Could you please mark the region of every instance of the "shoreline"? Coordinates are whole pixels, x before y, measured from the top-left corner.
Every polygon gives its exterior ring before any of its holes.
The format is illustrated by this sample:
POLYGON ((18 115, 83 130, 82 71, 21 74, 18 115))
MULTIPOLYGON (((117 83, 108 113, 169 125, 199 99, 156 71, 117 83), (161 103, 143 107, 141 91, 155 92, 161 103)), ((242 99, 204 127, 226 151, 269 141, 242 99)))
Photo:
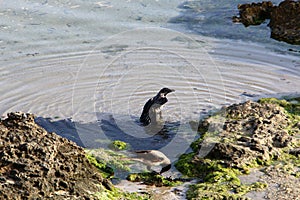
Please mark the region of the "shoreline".
MULTIPOLYGON (((278 127, 282 125, 285 127, 285 116, 293 120, 292 122, 287 122, 286 126, 290 127, 289 135, 283 136, 282 135, 282 139, 275 140, 282 143, 275 144, 279 147, 273 147, 274 150, 270 151, 270 155, 265 154, 266 158, 261 157, 261 160, 256 160, 256 164, 251 161, 242 161, 243 165, 237 164, 238 168, 235 169, 234 165, 230 164, 231 167, 219 168, 209 168, 205 167, 207 161, 194 157, 195 156, 189 157, 193 154, 187 154, 186 157, 183 153, 175 165, 183 174, 194 177, 196 176, 192 174, 197 171, 189 171, 189 165, 184 166, 180 165, 182 158, 186 164, 189 163, 191 158, 196 160, 192 162, 198 162, 202 163, 201 174, 207 170, 209 176, 211 177, 215 173, 214 170, 221 170, 222 172, 219 176, 223 177, 222 173, 227 174, 225 175, 233 178, 228 180, 227 178, 219 183, 233 184, 237 184, 234 189, 241 192, 237 192, 238 195, 243 195, 239 197, 242 197, 246 194, 245 198, 254 198, 258 196, 264 196, 264 199, 271 199, 276 197, 277 199, 284 198, 282 195, 289 195, 296 194, 295 199, 300 189, 299 187, 295 187, 299 181, 297 177, 300 177, 300 164, 297 160, 297 155, 299 158, 299 153, 296 148, 300 148, 300 142, 299 138, 300 134, 300 98, 295 98, 292 100, 287 101, 283 100, 278 100, 274 98, 270 98, 266 99, 260 99, 258 104, 254 102, 252 103, 246 102, 238 105, 236 104, 227 107, 228 111, 227 112, 231 115, 230 113, 236 110, 235 106, 242 106, 238 112, 249 112, 242 109, 248 109, 246 105, 257 106, 261 109, 263 109, 263 105, 266 105, 268 109, 264 111, 262 112, 266 112, 266 117, 268 112, 272 112, 270 114, 275 116, 278 115, 278 111, 283 118, 277 118, 282 121, 277 121, 280 123, 278 127), (290 147, 295 148, 296 155, 294 156, 288 153, 290 147), (251 177, 252 170, 257 170, 261 173, 257 176, 251 177), (292 118, 285 114, 284 109, 288 109, 288 112, 293 112, 292 118), (286 183, 279 187, 274 187, 274 185, 279 184, 286 183), (275 157, 268 160, 268 156, 270 156, 275 157), (284 150, 279 154, 277 153, 281 152, 280 147, 284 150), (253 163, 247 167, 245 166, 249 165, 246 163, 253 163), (275 112, 272 109, 279 110, 275 112), (240 187, 244 189, 236 189, 240 187), (241 185, 240 180, 243 180, 241 185), (295 139, 288 139, 292 137, 295 139), (277 158, 276 159, 272 161, 273 158, 277 158), (242 170, 239 172, 235 170, 242 170), (292 143, 288 142, 292 140, 292 143), (290 182, 290 185, 286 184, 290 182), (278 197, 280 192, 280 198, 278 197), (287 189, 291 187, 291 189, 287 189), (234 108, 231 110, 229 109, 234 108), (270 111, 269 109, 272 108, 270 111), (240 175, 245 174, 242 176, 240 175), (278 148, 278 150, 275 149, 278 148)), ((28 114, 17 114, 10 113, 7 119, 1 119, 1 132, 5 131, 5 134, 10 133, 8 129, 3 129, 3 125, 18 130, 18 133, 26 132, 25 130, 29 128, 29 130, 34 127, 33 132, 35 128, 43 130, 44 129, 38 127, 33 121, 33 117, 28 114)), ((118 160, 120 161, 118 157, 112 158, 120 153, 122 153, 122 149, 112 154, 107 156, 107 160, 103 163, 104 154, 99 154, 102 156, 94 157, 97 159, 92 161, 89 157, 90 162, 98 168, 98 170, 100 169, 99 173, 101 172, 101 176, 108 178, 114 174, 113 169, 123 170, 127 167, 128 163, 118 164, 118 160), (103 175, 104 169, 109 170, 106 172, 112 172, 112 175, 103 175), (114 164, 108 159, 115 159, 114 164), (123 165, 125 168, 121 167, 123 165), (115 166, 112 168, 110 167, 115 166)), ((29 180, 17 179, 13 178, 14 176, 10 175, 11 178, 9 179, 7 175, 12 173, 13 170, 14 170, 22 174, 29 172, 25 171, 20 171, 20 169, 14 167, 11 169, 12 171, 2 171, 7 168, 7 164, 13 161, 12 159, 8 159, 4 162, 3 162, 4 157, 2 157, 1 168, 1 174, 2 178, 0 187, 14 187, 19 185, 15 183, 30 184, 29 180), (14 180, 13 183, 9 180, 14 180)), ((191 199, 196 197, 193 195, 199 195, 203 196, 203 192, 208 194, 209 190, 204 190, 202 188, 200 193, 196 192, 199 188, 201 184, 209 184, 205 187, 212 187, 210 192, 213 192, 213 188, 218 187, 219 182, 211 182, 210 183, 211 179, 196 175, 199 178, 204 180, 204 182, 188 184, 187 198, 191 199), (208 185, 214 183, 210 186, 208 185)), ((150 187, 149 193, 147 195, 153 195, 158 198, 168 194, 170 198, 175 195, 174 192, 179 196, 183 197, 185 190, 187 186, 181 187, 176 188, 176 186, 166 190, 164 188, 161 194, 153 192, 153 187, 150 187)), ((172 184, 172 181, 175 181, 177 179, 171 178, 168 179, 169 183, 165 182, 167 180, 166 177, 161 176, 160 179, 157 175, 147 174, 142 175, 150 181, 155 177, 156 181, 160 180, 161 181, 166 184, 172 184)), ((210 163, 219 162, 218 160, 214 160, 217 155, 221 156, 219 159, 221 160, 223 164, 229 161, 222 159, 222 154, 217 154, 213 153, 215 151, 213 148, 209 155, 212 153, 214 154, 214 156, 206 158, 212 159, 210 163)), ((0 149, 2 154, 6 152, 8 148, 4 148, 6 144, 4 142, 5 138, 2 138, 0 149)), ((200 138, 192 143, 191 146, 194 151, 200 147, 198 143, 203 135, 200 138)), ((24 160, 27 157, 31 158, 31 153, 19 154, 24 160)), ((225 192, 224 194, 220 193, 220 194, 215 193, 215 198, 224 198, 225 192)), ((15 139, 9 142, 13 144, 15 140, 15 146, 10 146, 14 148, 18 146, 18 140, 15 139)), ((143 200, 151 197, 142 197, 135 193, 131 193, 136 199, 138 195, 143 200)), ((203 133, 203 130, 207 130, 207 128, 203 127, 203 123, 202 121, 199 131, 203 133)), ((118 144, 117 148, 126 148, 121 143, 117 142, 114 144, 118 144)), ((250 111, 249 115, 255 114, 256 107, 250 111)), ((23 138, 27 141, 26 137, 33 137, 28 134, 20 137, 23 138)), ((283 131, 284 129, 271 129, 269 130, 273 131, 283 131)), ((68 140, 62 138, 58 140, 61 140, 68 143, 68 140)), ((39 154, 36 153, 37 157, 33 159, 40 159, 39 154)), ((231 141, 230 137, 231 136, 225 140, 223 141, 231 141)), ((264 146, 258 147, 255 148, 262 148, 266 150, 264 146)), ((54 138, 61 138, 57 134, 54 138)), ((106 187, 111 188, 115 187, 111 185, 106 187)), ((21 144, 29 145, 27 142, 21 144)), ((62 193, 62 195, 66 195, 68 193, 62 193)), ((126 195, 120 193, 118 192, 120 196, 121 195, 126 195)), ((269 120, 263 118, 260 120, 269 120)), ((143 180, 142 176, 139 182, 143 180)), ((114 189, 106 189, 109 190, 114 191, 114 189)), ((269 123, 277 123, 276 121, 269 123)), ((97 148, 93 150, 97 152, 97 148)), ((52 148, 57 148, 56 145, 52 148)), ((238 161, 233 160, 233 161, 238 163, 238 161)), ((240 116, 235 114, 234 114, 234 116, 240 116)), ((71 144, 75 145, 72 141, 71 144)), ((268 142, 266 145, 270 145, 268 142)), ((82 149, 79 146, 78 149, 82 149)), ((256 150, 252 152, 256 153, 256 150)), ((66 173, 64 176, 68 176, 66 173)), ((139 177, 139 174, 135 175, 139 177)), ((65 183, 68 185, 68 181, 65 183)), ((49 184, 46 181, 45 184, 49 184)), ((154 181, 152 184, 156 184, 154 181)), ((213 113, 212 117, 215 115, 213 113)), ((37 135, 36 137, 41 137, 37 135)), ((46 149, 42 151, 47 151, 46 149)), ((81 160, 80 162, 76 164, 80 164, 81 160)), ((60 173, 65 173, 64 171, 60 173)), ((211 180, 216 180, 215 178, 211 180)), ((269 126, 266 126, 267 129, 269 126)), ((35 152, 35 149, 32 150, 35 152)), ((251 157, 246 158, 250 159, 251 157)), ((231 127, 235 129, 237 128, 231 127)), ((64 162, 63 160, 60 162, 64 162)), ((244 134, 243 132, 240 133, 244 134)), ((243 154, 240 155, 243 156, 243 154)))

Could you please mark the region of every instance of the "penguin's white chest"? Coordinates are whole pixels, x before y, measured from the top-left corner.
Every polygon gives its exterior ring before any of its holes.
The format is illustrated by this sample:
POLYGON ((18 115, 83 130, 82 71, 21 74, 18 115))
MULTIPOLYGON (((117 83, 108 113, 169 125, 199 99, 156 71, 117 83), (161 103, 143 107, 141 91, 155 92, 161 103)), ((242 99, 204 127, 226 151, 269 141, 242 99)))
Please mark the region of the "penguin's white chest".
POLYGON ((151 120, 152 123, 158 122, 162 120, 162 114, 161 110, 163 106, 159 104, 153 104, 150 109, 149 112, 149 116, 151 120))

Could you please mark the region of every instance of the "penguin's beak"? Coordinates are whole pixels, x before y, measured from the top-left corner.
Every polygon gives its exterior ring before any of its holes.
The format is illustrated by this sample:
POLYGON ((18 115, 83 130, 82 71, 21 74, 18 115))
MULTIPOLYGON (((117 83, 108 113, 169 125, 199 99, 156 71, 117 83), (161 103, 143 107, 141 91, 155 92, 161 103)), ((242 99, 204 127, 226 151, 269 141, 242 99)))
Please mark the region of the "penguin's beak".
POLYGON ((174 89, 170 89, 168 92, 168 93, 175 92, 175 90, 174 89))

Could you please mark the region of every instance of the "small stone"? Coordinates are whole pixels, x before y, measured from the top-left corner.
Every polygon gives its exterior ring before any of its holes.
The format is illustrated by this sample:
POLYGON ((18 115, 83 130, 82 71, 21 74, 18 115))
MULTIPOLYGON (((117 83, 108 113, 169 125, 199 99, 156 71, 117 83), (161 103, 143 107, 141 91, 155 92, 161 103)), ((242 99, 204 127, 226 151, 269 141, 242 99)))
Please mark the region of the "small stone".
POLYGON ((300 129, 300 122, 298 122, 293 126, 296 128, 300 129))
POLYGON ((289 154, 296 155, 294 156, 299 156, 300 154, 300 148, 293 148, 295 149, 291 149, 289 152, 289 154))
POLYGON ((5 183, 6 182, 6 178, 4 176, 0 176, 0 181, 1 183, 5 183))
POLYGON ((64 188, 68 188, 68 183, 64 181, 60 181, 59 183, 59 187, 60 186, 64 188))

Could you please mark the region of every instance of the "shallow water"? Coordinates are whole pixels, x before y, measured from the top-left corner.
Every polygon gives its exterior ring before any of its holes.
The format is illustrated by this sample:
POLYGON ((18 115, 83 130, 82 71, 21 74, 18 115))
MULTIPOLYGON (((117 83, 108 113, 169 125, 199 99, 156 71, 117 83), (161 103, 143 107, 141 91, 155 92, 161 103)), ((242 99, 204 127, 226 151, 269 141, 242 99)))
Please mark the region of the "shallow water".
POLYGON ((85 147, 106 147, 114 139, 126 140, 134 149, 160 149, 174 162, 179 155, 187 150, 196 133, 189 123, 205 116, 208 112, 221 106, 266 96, 290 95, 299 93, 300 59, 300 48, 270 39, 266 23, 261 26, 245 28, 241 25, 231 23, 231 16, 237 14, 236 1, 229 1, 225 4, 220 1, 102 1, 36 1, 0 1, 0 27, 2 34, 0 40, 2 58, 0 62, 0 80, 1 84, 0 111, 2 115, 11 111, 34 112, 38 117, 37 122, 46 128, 72 140, 85 147), (167 128, 164 134, 152 135, 137 123, 140 113, 145 102, 156 94, 160 88, 166 86, 177 91, 168 95, 169 102, 165 106, 163 113, 167 128))

